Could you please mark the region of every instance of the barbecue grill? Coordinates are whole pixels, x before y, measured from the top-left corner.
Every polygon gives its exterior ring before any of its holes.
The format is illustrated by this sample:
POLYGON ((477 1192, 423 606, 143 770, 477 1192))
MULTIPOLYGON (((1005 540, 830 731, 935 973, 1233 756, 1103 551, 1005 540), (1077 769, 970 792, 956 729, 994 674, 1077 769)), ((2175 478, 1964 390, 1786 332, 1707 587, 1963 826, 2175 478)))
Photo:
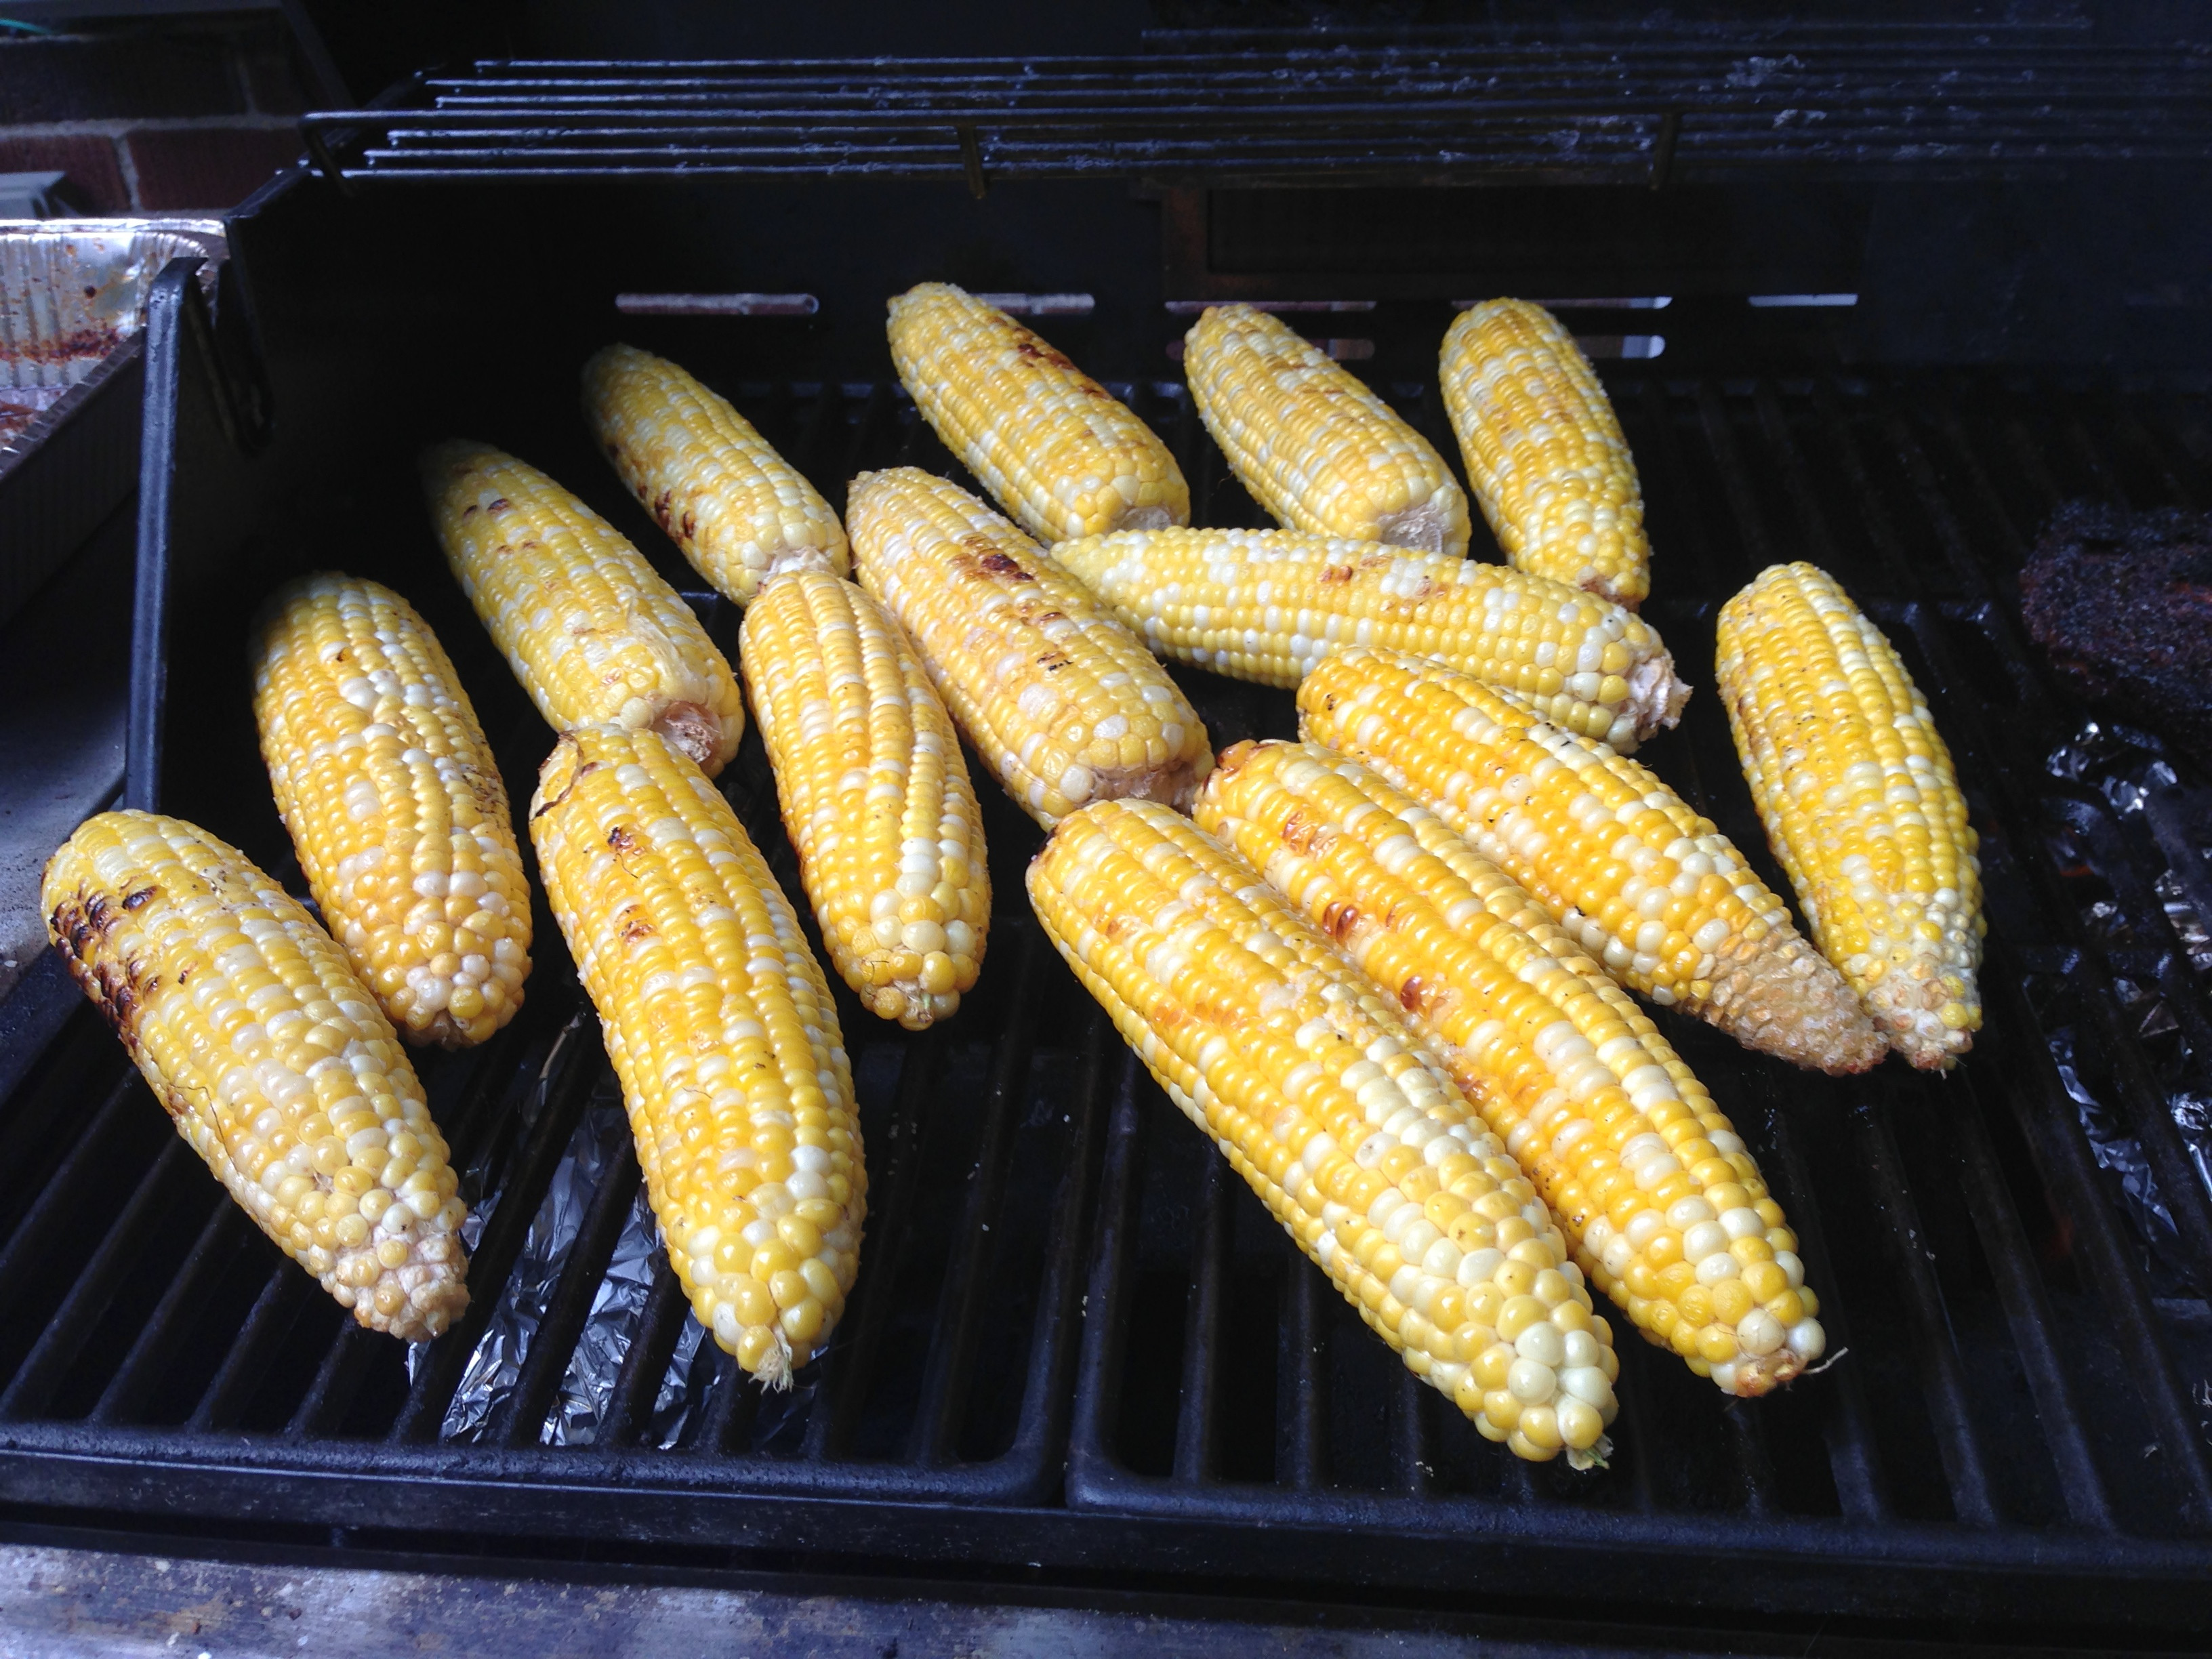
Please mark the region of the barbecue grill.
MULTIPOLYGON (((2182 246, 2131 241, 2090 276, 2072 252, 1966 313, 1957 291, 2090 213, 2202 182, 2212 132, 2212 56, 2060 7, 2029 22, 1398 33, 1161 30, 1125 58, 659 64, 491 62, 407 81, 374 106, 306 118, 313 161, 231 218, 231 271, 213 313, 182 261, 157 284, 146 331, 143 456, 123 799, 203 821, 303 892, 256 752, 242 644, 252 605, 283 574, 341 567, 399 586, 450 648, 520 799, 550 739, 443 568, 416 494, 414 452, 453 433, 496 441, 577 490, 678 583, 734 659, 736 612, 694 577, 594 453, 574 405, 581 359, 615 337, 671 355, 722 391, 838 506, 854 471, 912 464, 963 477, 887 373, 882 301, 925 276, 1049 297, 1036 325, 1156 426, 1192 480, 1194 523, 1262 524, 1203 432, 1170 356, 1199 299, 1281 302, 1449 455, 1433 358, 1454 300, 1514 289, 1551 299, 1594 349, 1643 471, 1656 556, 1653 618, 1700 695, 1644 757, 1784 888, 1742 786, 1710 669, 1717 605, 1765 563, 1802 556, 1838 572, 1905 653, 1958 758, 1990 890, 1985 1030, 1955 1074, 1798 1075, 1664 1012, 1655 1017, 1740 1127, 1798 1229, 1836 1363, 1773 1398, 1734 1402, 1642 1342, 1623 1342, 1617 1455, 1598 1472, 1518 1463, 1407 1374, 1158 1091, 1048 946, 1020 896, 1035 827, 985 790, 998 915, 981 985, 945 1026, 908 1035, 840 997, 873 1188, 859 1287, 830 1349, 788 1395, 764 1394, 696 1336, 665 1260, 635 1257, 643 1200, 596 1027, 541 897, 526 1010, 483 1048, 417 1060, 478 1218, 469 1316, 418 1354, 358 1328, 213 1185, 55 963, 40 963, 0 1012, 0 1500, 15 1520, 278 1544, 921 1578, 1046 1591, 1563 1613, 1680 1626, 1774 1617, 1886 1633, 1939 1623, 1998 1641, 2179 1640, 2203 1627, 2212 1557, 2211 787, 2185 760, 2062 691, 2020 626, 2014 573, 2061 501, 2212 507, 2212 372, 2182 246), (2045 217, 1974 232, 1915 286, 1895 217, 2043 197, 2045 217), (2087 310, 2050 328, 2054 283, 2087 310)), ((1295 733, 1290 696, 1176 670, 1217 742, 1295 733)), ((795 901, 799 892, 757 735, 723 783, 795 901)))

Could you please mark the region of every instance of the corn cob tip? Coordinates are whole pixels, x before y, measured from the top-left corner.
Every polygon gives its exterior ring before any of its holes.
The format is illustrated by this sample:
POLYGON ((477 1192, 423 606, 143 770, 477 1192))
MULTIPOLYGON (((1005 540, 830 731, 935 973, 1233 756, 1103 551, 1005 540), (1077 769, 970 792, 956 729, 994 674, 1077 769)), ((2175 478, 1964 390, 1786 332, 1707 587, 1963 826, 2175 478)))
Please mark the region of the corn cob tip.
POLYGON ((1841 974, 1792 927, 1785 937, 1771 936, 1757 945, 1738 938, 1722 950, 1720 964, 1712 976, 1714 1024, 1748 1048, 1832 1075, 1853 1075, 1873 1068, 1887 1051, 1884 1037, 1841 974))

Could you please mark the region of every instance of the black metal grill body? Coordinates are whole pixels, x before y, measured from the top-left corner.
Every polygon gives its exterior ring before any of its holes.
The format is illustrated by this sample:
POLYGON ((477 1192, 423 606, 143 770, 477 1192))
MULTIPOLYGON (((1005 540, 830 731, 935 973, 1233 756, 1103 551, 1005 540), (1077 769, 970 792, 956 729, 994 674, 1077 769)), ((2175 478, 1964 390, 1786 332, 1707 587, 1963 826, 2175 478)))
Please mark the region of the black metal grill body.
MULTIPOLYGON (((1604 1616, 1960 1621, 2023 1642, 2114 1632, 2177 1639, 2203 1628, 2212 1552, 2212 1201, 2170 1101, 2212 1088, 2212 1014, 2186 930, 2206 905, 2212 813, 2187 763, 2138 799, 2052 773, 2046 760, 2085 720, 2021 637, 2012 580, 2040 522, 2064 498, 2212 505, 2212 400, 2202 379, 2113 380, 1838 363, 1837 339, 1714 301, 1653 362, 1606 368, 1644 477, 1659 577, 1650 611, 1699 695, 1645 757, 1734 837, 1778 887, 1710 684, 1715 607, 1764 563, 1803 555, 1835 568, 1898 641, 1954 747, 1982 841, 1991 915, 1986 1030, 1957 1074, 1808 1079, 1663 1013, 1668 1033, 1738 1123, 1800 1231, 1838 1363, 1771 1400, 1733 1404, 1661 1353, 1624 1341, 1619 1454, 1601 1473, 1523 1466, 1482 1441, 1377 1344, 1149 1082, 1042 939, 1019 898, 1034 827, 985 790, 999 910, 982 984, 945 1028, 913 1037, 841 1000, 875 1188, 859 1290, 830 1352, 789 1396, 763 1396, 723 1364, 676 1447, 644 1436, 687 1306, 661 1267, 596 1446, 550 1447, 542 1429, 638 1177, 617 1158, 583 1217, 517 1382, 476 1444, 440 1438, 447 1400, 576 1127, 611 1105, 596 1032, 543 905, 526 1010, 495 1042, 421 1067, 486 1224, 471 1269, 475 1310, 409 1374, 398 1344, 361 1332, 249 1225, 179 1142, 89 1010, 0 1060, 0 1498, 12 1516, 203 1529, 217 1536, 869 1571, 1428 1606, 1553 1606, 1565 1569, 1578 1611, 1604 1616), (2169 1226, 2156 1233, 2086 1131, 2078 1092, 2134 1139, 2169 1226)), ((881 295, 924 275, 1097 294, 1095 313, 1044 331, 1127 395, 1179 451, 1200 523, 1259 523, 1200 428, 1165 352, 1182 328, 1125 192, 1078 185, 967 213, 957 185, 932 195, 725 196, 697 250, 672 252, 632 234, 629 194, 439 194, 353 201, 305 179, 232 227, 267 349, 272 422, 257 454, 251 388, 189 323, 189 289, 149 331, 149 451, 163 468, 143 550, 131 795, 204 822, 298 884, 253 744, 242 647, 252 604, 283 574, 334 566, 388 580, 416 601, 451 649, 520 798, 550 740, 442 568, 416 495, 414 452, 455 431, 510 447, 585 495, 686 588, 696 582, 592 451, 574 408, 582 355, 617 334, 690 362, 839 503, 854 471, 900 462, 954 470, 876 356, 881 295), (724 288, 769 288, 799 258, 818 259, 828 301, 815 319, 620 319, 611 298, 719 259, 724 288)), ((1372 342, 1362 368, 1449 454, 1430 357, 1450 312, 1433 295, 1331 319, 1372 342)), ((1180 672, 1218 743, 1292 730, 1287 696, 1180 672)), ((757 738, 726 787, 804 913, 757 738)), ((733 615, 702 594, 710 630, 733 653, 733 615)), ((1596 312, 1594 332, 1650 325, 1650 313, 1596 312)))

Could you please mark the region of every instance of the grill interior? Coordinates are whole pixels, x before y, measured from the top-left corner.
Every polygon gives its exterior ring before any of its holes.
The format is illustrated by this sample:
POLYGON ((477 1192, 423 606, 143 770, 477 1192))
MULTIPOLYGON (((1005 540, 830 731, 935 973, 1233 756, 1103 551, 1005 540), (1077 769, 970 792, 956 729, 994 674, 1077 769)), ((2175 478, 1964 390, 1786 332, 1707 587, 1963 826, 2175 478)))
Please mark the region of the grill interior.
MULTIPOLYGON (((1771 1400, 1735 1405, 1643 1343, 1624 1342, 1619 1454, 1602 1473, 1516 1462, 1405 1373, 1156 1090, 1044 943, 1020 896, 1036 831, 994 789, 983 793, 1000 907, 981 984, 949 1025, 917 1038, 870 1018, 837 988, 868 1148, 872 1195, 860 1286, 830 1353, 787 1395, 763 1395, 708 1344, 671 1404, 689 1310, 663 1260, 634 1294, 608 1279, 641 1200, 606 1062, 542 896, 526 1009, 493 1043, 419 1063, 483 1224, 467 1320, 409 1367, 398 1344, 359 1331, 216 1189, 89 1010, 78 1010, 0 1105, 0 1492, 15 1514, 96 1516, 265 1537, 675 1559, 1214 1586, 1242 1583, 1407 1600, 1522 1594, 1535 1565, 1580 1562, 1592 1607, 1961 1617, 2049 1638, 2098 1620, 2151 1628, 2189 1624, 2212 1552, 2212 1202, 2203 1106, 2212 1097, 2212 791, 2152 739, 2087 721, 2021 637, 2011 578, 2050 510, 2076 495, 2145 506, 2212 503, 2212 397, 2202 384, 1822 368, 1711 375, 1665 359, 1603 366, 1643 472, 1662 579, 1650 613, 1700 694, 1645 757, 1782 886, 1742 787, 1710 671, 1716 605, 1767 562, 1804 556, 1836 569, 1899 643, 1957 755, 1990 892, 1986 1029, 1959 1073, 1827 1080, 1749 1056, 1696 1023, 1656 1016, 1744 1133, 1799 1231, 1838 1363, 1771 1400), (445 1432, 451 1401, 495 1306, 526 1292, 543 1307, 508 1385, 464 1438, 445 1432), (590 1445, 547 1445, 578 1341, 627 1338, 590 1445), (527 1233, 563 1206, 569 1242, 540 1284, 513 1279, 527 1233), (549 1199, 568 1152, 611 1148, 599 1178, 549 1199)), ((383 379, 371 401, 413 410, 380 445, 296 459, 261 529, 225 545, 231 595, 314 563, 376 574, 410 594, 451 649, 520 799, 550 739, 436 559, 405 460, 417 444, 468 422, 550 471, 696 586, 583 440, 562 349, 434 408, 408 391, 417 360, 325 357, 295 346, 276 384, 277 416, 383 379)), ((236 601, 214 613, 179 588, 163 806, 208 822, 301 890, 254 752, 236 601)), ((744 376, 749 340, 633 318, 626 332, 698 366, 841 507, 847 477, 884 464, 957 471, 893 382, 744 376)), ((1258 525, 1162 357, 1097 366, 1179 451, 1201 523, 1258 525)), ((1448 313, 1406 305, 1356 319, 1391 403, 1455 455, 1432 381, 1395 368, 1430 354, 1448 313)), ((1289 696, 1178 671, 1217 742, 1294 732, 1289 696)), ((805 916, 756 735, 725 787, 805 916)), ((734 612, 699 593, 710 629, 734 659, 734 612)))

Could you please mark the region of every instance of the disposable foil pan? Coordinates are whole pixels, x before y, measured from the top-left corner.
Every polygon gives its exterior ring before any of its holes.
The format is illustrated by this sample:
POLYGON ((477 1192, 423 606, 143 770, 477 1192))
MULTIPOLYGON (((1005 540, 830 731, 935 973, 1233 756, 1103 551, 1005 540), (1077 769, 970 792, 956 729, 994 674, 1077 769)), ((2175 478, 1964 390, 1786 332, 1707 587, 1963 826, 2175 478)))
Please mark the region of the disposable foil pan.
POLYGON ((223 224, 214 219, 79 219, 0 222, 0 472, 39 440, 70 389, 87 380, 100 363, 136 336, 142 325, 145 296, 154 279, 170 258, 197 254, 208 259, 207 276, 227 251, 223 224))

